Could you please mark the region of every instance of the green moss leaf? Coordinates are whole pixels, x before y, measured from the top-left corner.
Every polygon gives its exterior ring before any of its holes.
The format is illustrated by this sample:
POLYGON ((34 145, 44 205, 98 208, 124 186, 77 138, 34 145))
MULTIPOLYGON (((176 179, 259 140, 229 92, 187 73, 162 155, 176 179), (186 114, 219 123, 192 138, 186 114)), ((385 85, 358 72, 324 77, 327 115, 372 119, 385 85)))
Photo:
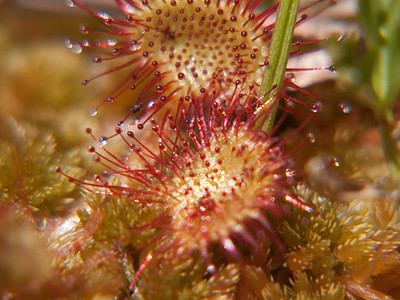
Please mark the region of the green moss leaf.
POLYGON ((78 167, 79 159, 76 151, 66 152, 63 157, 56 153, 56 145, 54 137, 48 132, 40 132, 34 127, 26 125, 20 125, 13 119, 9 119, 2 124, 3 128, 2 140, 0 144, 0 197, 10 202, 30 207, 33 212, 46 216, 56 214, 65 210, 71 203, 70 194, 74 188, 73 184, 67 181, 67 179, 53 171, 55 166, 60 166, 69 174, 76 176, 83 174, 82 170, 78 167))

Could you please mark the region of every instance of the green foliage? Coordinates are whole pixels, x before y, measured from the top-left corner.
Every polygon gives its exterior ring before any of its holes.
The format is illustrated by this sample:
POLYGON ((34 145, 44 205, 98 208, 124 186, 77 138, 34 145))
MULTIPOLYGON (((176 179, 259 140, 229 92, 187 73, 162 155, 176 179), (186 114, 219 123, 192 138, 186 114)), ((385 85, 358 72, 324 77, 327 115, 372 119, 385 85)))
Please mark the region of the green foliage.
MULTIPOLYGON (((294 272, 296 280, 291 283, 298 299, 343 299, 346 281, 349 276, 361 284, 372 282, 374 274, 393 269, 400 263, 396 262, 399 255, 397 249, 400 244, 400 236, 399 231, 390 229, 382 220, 378 223, 375 218, 378 214, 380 217, 394 215, 386 213, 377 207, 382 203, 383 199, 368 200, 360 199, 354 199, 354 203, 359 203, 355 207, 346 205, 342 203, 332 203, 328 199, 314 196, 305 190, 304 195, 314 202, 321 209, 319 213, 305 221, 304 212, 299 210, 295 212, 295 218, 290 218, 285 222, 281 232, 284 240, 289 245, 291 250, 287 255, 287 267, 294 272), (363 201, 372 201, 371 203, 376 209, 370 211, 363 201), (384 226, 375 226, 380 223, 384 226)), ((385 203, 384 208, 387 213, 388 207, 385 203)), ((390 212, 394 210, 390 204, 390 212)), ((400 209, 396 200, 397 206, 396 210, 400 209)), ((387 221, 392 220, 390 216, 387 221)))
POLYGON ((363 31, 365 35, 365 39, 358 38, 354 36, 350 37, 346 37, 344 44, 334 47, 331 52, 339 69, 343 74, 342 79, 349 79, 348 83, 352 84, 351 88, 355 88, 355 84, 362 92, 366 102, 364 105, 369 105, 379 117, 385 118, 390 123, 394 122, 393 108, 399 98, 400 86, 400 71, 398 67, 400 63, 400 2, 393 0, 384 1, 372 0, 359 1, 360 14, 359 15, 363 31))
POLYGON ((359 2, 359 16, 365 39, 349 38, 341 48, 335 46, 332 53, 340 72, 344 73, 341 77, 346 83, 349 89, 354 89, 360 96, 362 104, 372 109, 375 115, 381 122, 381 131, 382 143, 388 165, 398 179, 400 175, 400 151, 392 135, 396 121, 396 112, 399 108, 400 86, 400 45, 400 2, 395 0, 367 0, 359 2))
POLYGON ((83 227, 91 233, 95 248, 100 248, 104 245, 110 244, 119 243, 125 247, 142 247, 150 240, 156 236, 157 232, 152 226, 145 226, 153 221, 156 217, 162 213, 156 206, 148 205, 141 205, 136 203, 132 203, 127 197, 123 199, 118 197, 104 196, 98 194, 86 193, 85 199, 89 208, 80 210, 78 214, 80 218, 83 227))
POLYGON ((46 216, 53 215, 62 212, 74 201, 70 198, 70 194, 74 188, 74 185, 68 182, 65 178, 54 172, 54 167, 59 165, 71 174, 75 176, 82 175, 82 171, 78 166, 79 158, 76 151, 67 152, 63 157, 56 153, 56 146, 54 138, 50 133, 40 132, 34 127, 26 125, 19 125, 15 120, 11 118, 2 123, 3 131, 0 146, 0 197, 7 202, 29 207, 35 213, 46 216))
MULTIPOLYGON (((399 96, 400 88, 400 71, 398 67, 400 64, 400 2, 393 0, 385 0, 381 1, 371 0, 366 1, 360 1, 360 17, 366 37, 368 57, 373 59, 371 62, 371 74, 372 86, 379 102, 381 102, 382 108, 390 110, 399 96)), ((393 122, 393 117, 390 112, 386 112, 388 121, 393 122)))
POLYGON ((53 254, 51 249, 49 249, 48 241, 45 236, 41 236, 28 218, 16 209, 2 203, 0 206, 0 270, 0 295, 3 290, 15 292, 23 289, 27 286, 34 287, 40 286, 41 282, 48 276, 51 270, 51 261, 53 254))

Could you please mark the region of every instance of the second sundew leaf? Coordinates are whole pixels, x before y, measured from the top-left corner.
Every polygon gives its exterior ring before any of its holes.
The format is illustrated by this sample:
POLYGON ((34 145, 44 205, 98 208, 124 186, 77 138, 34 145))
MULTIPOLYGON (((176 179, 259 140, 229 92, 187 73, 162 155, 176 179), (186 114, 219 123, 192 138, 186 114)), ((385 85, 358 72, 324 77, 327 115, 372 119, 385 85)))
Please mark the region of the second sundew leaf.
MULTIPOLYGON (((190 102, 214 93, 221 101, 236 88, 236 82, 243 82, 242 89, 247 92, 258 92, 263 71, 263 66, 271 38, 271 29, 274 25, 269 18, 277 11, 277 4, 255 13, 256 8, 260 8, 260 1, 209 1, 195 0, 163 1, 159 0, 149 1, 134 1, 124 0, 115 2, 127 17, 126 19, 115 19, 103 12, 98 13, 85 6, 84 1, 73 0, 72 3, 93 15, 107 26, 110 30, 103 32, 111 37, 104 42, 84 42, 78 43, 67 41, 66 46, 71 49, 97 48, 101 56, 94 58, 97 64, 114 58, 117 66, 109 72, 126 69, 121 85, 116 88, 103 103, 112 102, 128 89, 140 94, 137 101, 130 104, 135 106, 135 113, 141 111, 145 114, 160 110, 163 107, 175 107, 181 97, 190 102)), ((84 27, 83 33, 90 33, 91 29, 84 27)), ((83 82, 88 84, 90 79, 83 82)))
POLYGON ((122 74, 120 82, 90 114, 95 115, 103 104, 123 100, 125 92, 134 89, 135 96, 124 99, 130 109, 119 124, 122 124, 134 113, 140 121, 138 128, 143 129, 146 122, 152 118, 158 111, 168 109, 175 111, 178 105, 185 106, 204 97, 223 103, 229 95, 240 87, 242 94, 251 94, 256 97, 264 95, 278 79, 278 86, 282 87, 288 57, 298 53, 289 51, 293 28, 328 6, 332 0, 314 0, 301 9, 302 17, 296 21, 299 0, 282 1, 280 12, 281 18, 280 24, 274 24, 279 2, 266 9, 261 10, 261 0, 234 1, 214 1, 192 0, 166 1, 135 1, 123 0, 115 2, 126 15, 125 19, 115 19, 105 12, 95 12, 84 4, 84 0, 71 0, 71 6, 77 6, 91 14, 109 29, 101 32, 110 37, 102 41, 92 42, 94 30, 84 27, 81 31, 89 36, 81 42, 66 40, 66 46, 76 53, 91 49, 101 54, 93 60, 99 64, 113 59, 114 64, 101 74, 82 82, 87 85, 94 79, 110 73, 122 74), (271 78, 264 85, 263 92, 259 93, 266 64, 266 59, 270 60, 271 78), (271 46, 274 52, 269 53, 271 46))
POLYGON ((270 91, 269 97, 265 97, 264 102, 269 99, 273 100, 264 108, 271 114, 264 126, 264 131, 268 132, 272 129, 279 100, 277 96, 283 85, 283 81, 290 52, 290 48, 292 41, 293 32, 296 22, 297 12, 299 0, 283 0, 280 4, 274 31, 272 36, 272 40, 268 57, 269 64, 266 66, 261 85, 260 96, 265 95, 270 91))

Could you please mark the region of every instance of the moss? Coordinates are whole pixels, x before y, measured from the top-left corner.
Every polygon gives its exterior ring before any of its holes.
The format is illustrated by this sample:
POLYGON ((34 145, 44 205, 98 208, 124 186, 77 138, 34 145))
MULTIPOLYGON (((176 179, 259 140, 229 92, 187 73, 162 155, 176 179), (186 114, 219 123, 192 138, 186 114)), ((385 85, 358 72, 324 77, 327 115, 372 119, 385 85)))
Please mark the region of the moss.
POLYGON ((62 165, 71 173, 79 176, 84 173, 78 166, 80 159, 77 155, 77 151, 71 151, 62 156, 56 152, 56 145, 54 137, 48 132, 38 131, 34 126, 22 125, 18 124, 14 119, 10 118, 2 123, 3 131, 0 147, 0 197, 9 203, 14 203, 31 209, 34 214, 45 216, 50 216, 62 213, 74 202, 71 193, 75 187, 64 178, 54 172, 55 165, 62 165))

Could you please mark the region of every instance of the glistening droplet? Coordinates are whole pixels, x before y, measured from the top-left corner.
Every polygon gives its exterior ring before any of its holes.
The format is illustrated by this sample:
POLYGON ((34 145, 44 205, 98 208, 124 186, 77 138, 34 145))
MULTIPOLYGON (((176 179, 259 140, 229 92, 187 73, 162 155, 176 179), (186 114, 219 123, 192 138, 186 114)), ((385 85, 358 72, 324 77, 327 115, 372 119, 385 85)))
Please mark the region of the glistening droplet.
POLYGON ((291 177, 295 176, 295 172, 294 170, 290 168, 286 168, 285 173, 285 174, 287 178, 291 178, 291 177))
POLYGON ((82 48, 80 44, 72 41, 68 39, 64 41, 64 44, 66 48, 71 49, 69 50, 75 54, 80 54, 82 52, 82 48))
POLYGON ((343 102, 339 104, 338 107, 342 112, 346 114, 351 113, 352 109, 352 106, 346 102, 343 102))
POLYGON ((314 143, 316 140, 316 138, 314 134, 310 132, 310 133, 307 134, 308 140, 311 142, 309 143, 314 143))
POLYGON ((106 21, 112 21, 113 19, 114 18, 107 13, 102 11, 101 11, 97 13, 97 17, 98 17, 106 21))
POLYGON ((89 109, 89 114, 90 116, 94 116, 97 115, 98 111, 96 108, 93 108, 89 109))
POLYGON ((66 0, 66 2, 65 2, 68 7, 75 7, 76 5, 75 0, 66 0))
POLYGON ((322 103, 318 101, 319 102, 317 102, 313 104, 312 103, 311 110, 312 112, 317 113, 323 110, 323 105, 322 103))
POLYGON ((336 66, 334 65, 329 66, 328 68, 331 72, 336 73, 337 69, 336 71, 336 66))
POLYGON ((99 141, 99 143, 103 146, 105 146, 107 143, 107 137, 102 137, 99 141))
POLYGON ((344 35, 338 34, 336 40, 336 41, 340 43, 343 42, 344 38, 344 35))
POLYGON ((339 167, 340 166, 340 162, 338 158, 336 157, 335 156, 332 160, 332 162, 335 167, 339 167))

